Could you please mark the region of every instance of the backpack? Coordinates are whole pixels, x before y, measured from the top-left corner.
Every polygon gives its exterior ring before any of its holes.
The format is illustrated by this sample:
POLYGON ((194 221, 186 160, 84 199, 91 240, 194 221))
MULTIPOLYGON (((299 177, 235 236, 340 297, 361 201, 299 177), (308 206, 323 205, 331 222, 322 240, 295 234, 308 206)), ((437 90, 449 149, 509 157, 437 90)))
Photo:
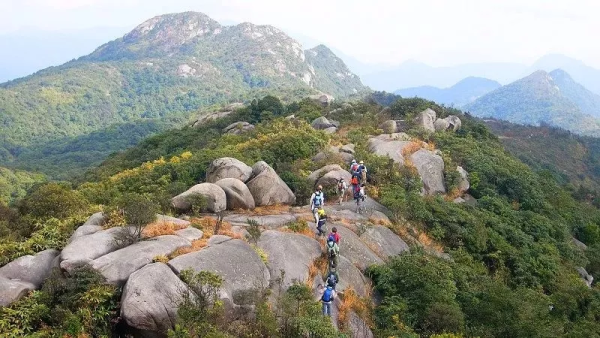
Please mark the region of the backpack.
POLYGON ((337 255, 335 251, 335 241, 331 239, 331 235, 330 234, 330 239, 328 239, 328 242, 327 249, 329 257, 334 257, 337 255))
POLYGON ((359 183, 358 178, 357 176, 353 176, 351 180, 351 184, 354 185, 358 185, 359 183))
POLYGON ((333 289, 332 289, 328 287, 324 292, 322 297, 321 300, 325 302, 328 302, 332 301, 333 295, 333 289))
POLYGON ((333 233, 331 233, 328 237, 327 242, 333 241, 334 243, 335 241, 335 237, 333 233))
POLYGON ((330 274, 328 278, 327 279, 327 285, 333 287, 337 284, 337 280, 334 274, 330 274))
POLYGON ((359 165, 355 163, 355 165, 354 163, 351 167, 351 171, 353 172, 356 172, 358 170, 359 166, 359 165))
POLYGON ((339 181, 338 184, 338 189, 339 191, 343 191, 345 187, 344 188, 345 182, 341 181, 339 181))
POLYGON ((323 200, 323 196, 322 192, 318 193, 315 193, 315 196, 313 200, 313 204, 314 206, 318 206, 322 205, 323 200))

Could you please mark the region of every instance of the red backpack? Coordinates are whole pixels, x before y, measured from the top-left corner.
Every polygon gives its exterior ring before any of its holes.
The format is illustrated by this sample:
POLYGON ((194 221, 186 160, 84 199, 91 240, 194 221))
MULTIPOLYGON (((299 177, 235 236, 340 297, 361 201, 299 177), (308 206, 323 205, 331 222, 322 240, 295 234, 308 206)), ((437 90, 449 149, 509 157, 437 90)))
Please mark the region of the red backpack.
POLYGON ((353 185, 357 185, 359 184, 357 176, 353 176, 351 180, 351 184, 353 185))

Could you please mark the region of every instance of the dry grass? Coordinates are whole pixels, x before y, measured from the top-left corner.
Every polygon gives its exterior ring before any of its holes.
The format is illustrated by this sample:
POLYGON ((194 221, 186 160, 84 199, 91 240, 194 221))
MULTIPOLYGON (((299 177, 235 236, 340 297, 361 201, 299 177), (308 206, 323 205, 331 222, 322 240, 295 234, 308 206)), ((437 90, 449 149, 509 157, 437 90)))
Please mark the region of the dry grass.
POLYGON ((274 205, 270 206, 265 206, 257 207, 253 210, 238 210, 237 213, 245 214, 249 214, 257 216, 273 215, 277 215, 290 213, 291 206, 286 205, 274 205))
POLYGON ((158 221, 150 224, 145 227, 141 235, 146 238, 151 238, 164 235, 175 235, 175 231, 187 228, 187 225, 178 225, 170 222, 158 221))
POLYGON ((169 259, 172 259, 181 255, 187 254, 193 252, 199 251, 200 250, 208 245, 208 237, 200 239, 199 239, 192 241, 192 245, 187 247, 183 247, 178 249, 169 255, 169 259))
POLYGON ((326 255, 327 254, 323 254, 313 261, 309 267, 309 275, 306 284, 308 287, 312 288, 314 284, 314 280, 319 273, 324 277, 327 273, 328 267, 328 263, 326 255))
POLYGON ((403 157, 407 157, 411 155, 424 147, 421 141, 411 141, 409 144, 402 149, 402 155, 403 157))
POLYGON ((342 296, 340 297, 341 303, 338 309, 338 322, 342 327, 348 323, 349 317, 350 312, 353 311, 361 318, 368 324, 366 325, 372 326, 371 307, 368 298, 363 298, 358 295, 354 289, 350 288, 344 291, 342 296))
POLYGON ((455 188, 446 194, 445 199, 446 201, 450 202, 457 198, 461 196, 461 194, 458 188, 455 188))
POLYGON ((167 263, 169 260, 170 259, 166 256, 164 255, 154 256, 153 261, 154 263, 158 262, 163 263, 167 263))

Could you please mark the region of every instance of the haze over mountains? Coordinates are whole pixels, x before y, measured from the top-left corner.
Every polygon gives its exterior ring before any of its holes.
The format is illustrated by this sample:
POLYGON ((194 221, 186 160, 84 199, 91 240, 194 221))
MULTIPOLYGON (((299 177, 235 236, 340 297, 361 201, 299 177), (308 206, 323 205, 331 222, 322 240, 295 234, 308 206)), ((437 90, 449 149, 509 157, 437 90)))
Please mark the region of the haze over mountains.
MULTIPOLYGON (((39 149, 50 141, 86 135, 109 128, 115 124, 136 124, 140 120, 160 122, 185 119, 200 108, 208 105, 247 100, 274 91, 284 100, 325 92, 339 98, 366 90, 356 75, 324 45, 304 51, 299 43, 275 27, 245 23, 234 26, 223 26, 202 13, 189 12, 156 17, 145 22, 123 37, 103 45, 91 54, 57 67, 48 68, 26 77, 0 85, 0 161, 6 163, 17 158, 29 148, 39 149)), ((148 132, 156 132, 156 125, 149 125, 148 132)), ((108 147, 103 153, 118 150, 108 147)), ((143 132, 134 137, 145 136, 143 132)))
POLYGON ((481 96, 501 87, 501 84, 495 81, 483 78, 473 77, 469 77, 462 80, 450 87, 446 88, 439 88, 431 86, 414 87, 395 91, 394 93, 403 97, 419 97, 434 101, 438 103, 453 106, 460 107, 475 100, 481 96))
POLYGON ((549 73, 539 70, 524 78, 497 89, 464 106, 463 109, 479 117, 489 117, 521 124, 533 125, 548 124, 582 134, 596 136, 600 136, 600 97, 572 79, 564 70, 558 69, 549 73))

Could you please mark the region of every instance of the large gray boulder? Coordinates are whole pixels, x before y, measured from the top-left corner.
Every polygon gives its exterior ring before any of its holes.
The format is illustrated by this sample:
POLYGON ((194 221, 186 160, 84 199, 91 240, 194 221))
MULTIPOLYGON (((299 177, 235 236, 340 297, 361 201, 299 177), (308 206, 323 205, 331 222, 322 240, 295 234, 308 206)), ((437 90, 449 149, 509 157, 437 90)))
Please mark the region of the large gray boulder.
POLYGON ((287 185, 269 165, 263 161, 259 161, 252 168, 252 178, 247 184, 248 187, 254 199, 256 206, 264 206, 281 204, 286 205, 291 205, 295 203, 296 199, 295 195, 287 185))
POLYGON ((451 128, 455 132, 461 129, 462 125, 460 118, 454 115, 449 115, 451 116, 446 117, 445 120, 448 121, 450 129, 451 128))
POLYGON ((239 180, 243 182, 247 182, 250 178, 252 174, 252 168, 244 163, 234 158, 225 157, 214 160, 209 166, 206 173, 206 182, 210 183, 214 183, 222 179, 229 178, 234 178, 239 180))
POLYGON ((459 117, 458 117, 454 115, 451 115, 443 119, 437 119, 434 124, 435 130, 436 131, 445 131, 450 130, 455 132, 459 130, 461 127, 462 123, 459 117))
POLYGON ((191 242, 195 240, 200 239, 203 237, 203 231, 193 227, 189 227, 187 228, 175 231, 176 235, 185 239, 191 242))
POLYGON ((191 269, 196 272, 209 271, 220 275, 224 281, 221 290, 221 297, 229 308, 234 308, 238 305, 246 305, 251 303, 250 294, 266 289, 269 284, 270 274, 267 268, 255 250, 246 242, 236 239, 231 239, 215 245, 211 245, 201 250, 176 257, 168 263, 177 274, 186 269, 191 269))
POLYGON ((347 153, 353 155, 355 152, 355 145, 353 144, 347 144, 341 147, 340 147, 339 151, 342 153, 347 153))
POLYGON ((339 258, 339 266, 337 269, 338 274, 340 279, 338 284, 336 286, 336 290, 342 292, 351 288, 355 290, 357 294, 363 297, 367 296, 368 289, 368 285, 369 281, 355 265, 348 259, 342 255, 339 258))
POLYGON ((129 326, 150 334, 155 333, 165 334, 170 329, 174 328, 177 317, 178 306, 188 297, 192 296, 187 285, 181 281, 167 265, 162 263, 154 263, 146 266, 132 274, 124 287, 121 302, 121 316, 129 326))
POLYGON ((92 215, 84 224, 77 228, 71 236, 68 242, 72 242, 74 239, 97 232, 103 230, 102 226, 106 221, 106 219, 102 212, 99 212, 92 215))
POLYGON ((201 183, 192 187, 180 195, 176 196, 172 199, 172 204, 176 209, 184 211, 190 210, 192 206, 189 200, 193 195, 198 195, 203 196, 206 200, 206 207, 208 211, 217 213, 226 210, 226 194, 220 186, 212 183, 201 183))
POLYGON ((324 188, 335 187, 338 181, 342 178, 349 184, 351 178, 351 174, 347 170, 343 169, 338 165, 328 165, 311 173, 308 178, 309 183, 313 188, 321 184, 324 188))
POLYGON ((365 243, 381 257, 384 258, 388 258, 409 251, 409 246, 398 236, 387 227, 377 225, 367 229, 359 238, 365 243))
POLYGON ((85 265, 97 258, 119 249, 119 244, 116 239, 125 232, 131 232, 132 228, 115 227, 77 238, 67 245, 62 251, 60 256, 61 260, 60 267, 68 272, 85 265))
POLYGON ((364 270, 368 267, 375 264, 383 264, 384 262, 382 258, 381 258, 375 253, 359 238, 357 234, 345 227, 338 224, 332 224, 331 227, 336 226, 341 237, 340 246, 340 254, 345 257, 354 265, 361 270, 364 270))
POLYGON ((465 170, 460 166, 459 167, 458 165, 457 170, 460 176, 458 185, 458 189, 461 194, 465 193, 469 190, 470 186, 470 184, 468 178, 468 172, 465 170))
POLYGON ((445 119, 440 119, 438 118, 434 123, 435 132, 436 131, 445 131, 449 129, 450 127, 450 126, 449 122, 445 119))
POLYGON ((576 269, 580 276, 584 281, 587 286, 591 288, 592 282, 593 284, 594 277, 587 272, 584 267, 578 267, 576 269))
POLYGON ((370 328, 368 324, 353 311, 350 311, 348 315, 347 322, 347 328, 352 338, 373 338, 374 335, 370 328))
POLYGON ((368 142, 368 149, 376 155, 381 156, 387 156, 400 165, 403 165, 405 160, 402 153, 405 147, 409 146, 412 143, 402 135, 398 135, 397 137, 392 136, 389 134, 384 134, 383 137, 378 137, 370 138, 368 142))
POLYGON ((282 285, 285 289, 295 282, 303 283, 309 278, 309 267, 313 262, 317 258, 321 255, 321 248, 319 242, 303 235, 292 233, 287 233, 270 230, 262 233, 258 245, 268 255, 268 266, 271 276, 278 276, 281 270, 286 271, 282 285))
POLYGON ((215 184, 221 187, 226 194, 227 206, 227 210, 244 209, 254 209, 255 207, 254 197, 253 197, 248 188, 241 180, 234 178, 226 178, 216 182, 215 184))
POLYGON ((419 113, 418 113, 414 120, 415 123, 418 128, 421 128, 429 132, 435 132, 435 128, 434 123, 436 120, 436 112, 429 108, 419 113))
POLYGON ((311 126, 315 129, 320 130, 324 130, 328 128, 335 127, 336 127, 333 123, 323 116, 322 116, 312 121, 311 126))
POLYGON ((23 281, 19 280, 14 280, 10 279, 0 276, 0 307, 4 307, 9 305, 14 302, 24 297, 31 291, 35 290, 36 286, 28 282, 23 281))
POLYGON ((236 122, 230 125, 223 129, 223 132, 229 134, 237 135, 245 133, 255 129, 255 126, 247 122, 239 121, 241 122, 236 122))
POLYGON ((351 174, 347 171, 343 169, 331 171, 322 176, 317 182, 316 186, 320 185, 324 187, 336 187, 339 180, 343 178, 349 185, 351 178, 351 174))
POLYGON ((410 157, 420 176, 424 186, 424 193, 430 195, 446 192, 443 175, 444 167, 443 159, 438 155, 436 155, 424 149, 421 149, 414 153, 410 157))
POLYGON ((174 235, 165 235, 136 243, 98 258, 91 262, 91 267, 98 271, 106 278, 107 282, 118 285, 124 284, 131 274, 148 264, 152 262, 154 257, 161 256, 167 256, 179 248, 189 246, 191 246, 191 242, 182 237, 174 235))
POLYGON ((274 229, 282 227, 289 223, 297 221, 297 217, 295 215, 291 214, 265 215, 251 215, 235 214, 225 216, 223 220, 232 224, 239 225, 248 226, 247 221, 250 220, 257 222, 260 225, 267 228, 274 229))
POLYGON ((337 127, 330 127, 322 130, 327 134, 333 134, 337 132, 337 127))
MULTIPOLYGON (((211 112, 204 115, 200 117, 194 122, 192 126, 196 128, 200 127, 212 121, 226 117, 235 111, 233 109, 229 110, 228 108, 228 110, 216 112, 211 112)), ((238 106, 234 109, 239 108, 238 106)))
POLYGON ((49 249, 33 255, 29 255, 23 256, 11 262, 0 268, 0 277, 12 280, 18 280, 32 284, 36 288, 40 287, 51 272, 55 258, 59 256, 60 252, 54 249, 49 249))

